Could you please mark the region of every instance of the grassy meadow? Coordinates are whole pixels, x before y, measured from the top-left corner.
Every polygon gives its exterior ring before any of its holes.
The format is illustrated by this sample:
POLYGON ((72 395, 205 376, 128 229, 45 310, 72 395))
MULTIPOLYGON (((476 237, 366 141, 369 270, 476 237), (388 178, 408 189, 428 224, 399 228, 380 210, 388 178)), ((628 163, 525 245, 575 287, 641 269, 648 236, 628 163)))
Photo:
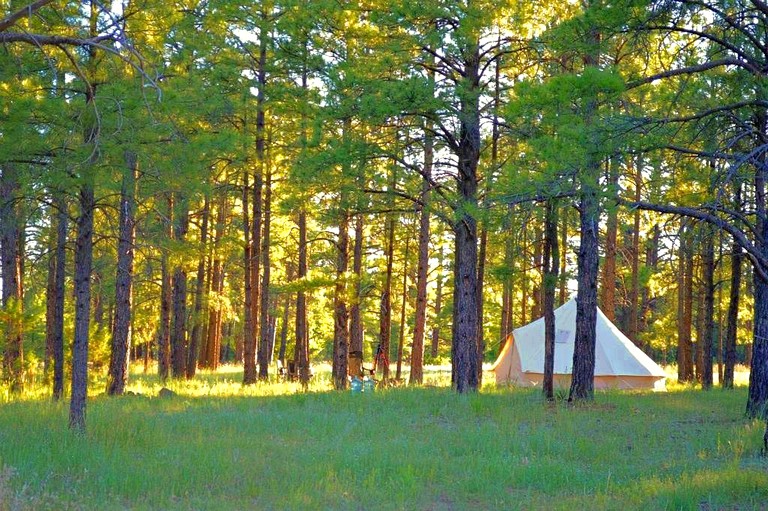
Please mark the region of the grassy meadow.
POLYGON ((159 384, 155 378, 134 373, 129 389, 137 394, 114 398, 99 395, 103 382, 95 382, 88 406, 88 433, 82 437, 67 431, 68 402, 54 404, 40 391, 0 403, 0 510, 79 509, 216 509, 444 510, 477 509, 667 509, 671 510, 768 509, 768 460, 759 454, 765 425, 743 418, 747 389, 703 391, 671 384, 669 393, 598 393, 593 405, 571 407, 564 403, 546 404, 535 389, 494 388, 492 373, 486 376, 487 385, 476 395, 456 395, 445 386, 449 374, 432 372, 425 387, 380 389, 370 395, 330 391, 326 376, 320 373, 307 393, 294 383, 271 383, 242 388, 238 371, 228 367, 216 374, 205 374, 195 381, 170 384, 177 396, 158 398, 159 384))

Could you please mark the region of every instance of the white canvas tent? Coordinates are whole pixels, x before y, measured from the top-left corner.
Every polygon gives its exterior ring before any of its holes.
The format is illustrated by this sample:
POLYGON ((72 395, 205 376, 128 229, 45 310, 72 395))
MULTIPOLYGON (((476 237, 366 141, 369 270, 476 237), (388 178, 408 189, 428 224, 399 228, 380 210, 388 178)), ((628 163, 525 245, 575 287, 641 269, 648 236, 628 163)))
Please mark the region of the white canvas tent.
MULTIPOLYGON (((642 389, 665 390, 665 373, 656 363, 637 347, 598 309, 596 325, 595 377, 594 384, 596 389, 614 388, 623 389, 642 389)), ((497 383, 510 383, 523 386, 536 386, 542 384, 544 368, 544 317, 515 330, 508 337, 506 343, 493 367, 497 383)), ((575 334, 576 300, 572 299, 555 310, 555 348, 554 377, 556 386, 566 387, 570 385, 573 357, 575 334)))

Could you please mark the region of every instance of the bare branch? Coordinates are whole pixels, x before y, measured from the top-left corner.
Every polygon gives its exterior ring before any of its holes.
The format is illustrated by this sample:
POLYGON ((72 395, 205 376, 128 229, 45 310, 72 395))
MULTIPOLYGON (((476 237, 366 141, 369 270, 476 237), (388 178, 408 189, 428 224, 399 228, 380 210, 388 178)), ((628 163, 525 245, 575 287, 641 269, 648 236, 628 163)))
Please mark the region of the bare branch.
POLYGON ((699 120, 712 115, 724 112, 729 112, 746 107, 753 106, 757 107, 768 108, 768 101, 762 100, 748 100, 712 108, 689 116, 673 117, 665 119, 661 119, 657 121, 658 124, 675 123, 694 121, 699 120))
POLYGON ((62 50, 67 46, 90 47, 99 49, 116 56, 134 69, 160 94, 161 90, 159 86, 154 79, 147 74, 141 66, 116 49, 101 43, 112 39, 112 35, 104 35, 92 38, 81 38, 65 36, 12 32, 0 32, 0 44, 18 42, 32 45, 37 47, 48 46, 55 46, 62 50))
POLYGON ((736 243, 740 245, 746 252, 752 263, 755 270, 764 281, 768 282, 768 259, 746 236, 744 232, 728 222, 717 216, 693 207, 679 206, 664 204, 658 204, 642 201, 632 201, 620 197, 616 200, 622 204, 632 208, 687 217, 707 222, 730 234, 736 243))
MULTIPOLYGON (((386 195, 391 194, 414 203, 417 207, 423 208, 428 205, 423 200, 412 195, 397 189, 391 190, 383 190, 366 188, 362 190, 366 193, 381 195, 386 195)), ((452 225, 452 219, 438 210, 431 210, 432 215, 433 214, 449 225, 452 225)), ((402 210, 390 210, 395 211, 403 212, 402 210)), ((406 211, 410 213, 412 211, 406 211)))
POLYGON ((0 32, 3 32, 14 25, 21 19, 25 17, 30 17, 35 12, 46 5, 53 2, 53 0, 38 0, 13 13, 0 21, 0 32))
MULTIPOLYGON (((728 41, 709 32, 705 32, 686 26, 652 25, 641 27, 643 30, 658 31, 665 31, 682 33, 699 37, 707 40, 725 49, 729 50, 742 59, 749 61, 751 56, 735 45, 728 41)), ((750 64, 752 72, 759 72, 759 70, 750 64)))
POLYGON ((645 84, 651 83, 657 80, 676 76, 694 74, 718 67, 733 66, 745 68, 751 72, 755 72, 755 70, 748 62, 733 58, 726 58, 707 62, 697 65, 674 69, 669 70, 639 79, 627 82, 626 89, 633 89, 645 84))

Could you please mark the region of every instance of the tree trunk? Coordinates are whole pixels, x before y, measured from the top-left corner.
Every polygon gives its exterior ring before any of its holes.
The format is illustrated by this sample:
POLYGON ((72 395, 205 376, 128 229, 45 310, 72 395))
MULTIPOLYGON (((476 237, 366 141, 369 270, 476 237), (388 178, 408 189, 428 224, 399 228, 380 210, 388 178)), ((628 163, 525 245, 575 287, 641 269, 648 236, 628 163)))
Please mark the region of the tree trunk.
MULTIPOLYGON (((605 240, 605 252, 602 276, 601 289, 601 306, 602 310, 608 319, 612 322, 616 322, 616 297, 615 293, 616 287, 616 268, 617 246, 618 216, 618 207, 612 204, 607 211, 606 233, 605 240)), ((612 159, 608 165, 608 186, 611 194, 616 195, 618 192, 618 163, 612 159)))
POLYGON ((203 299, 205 284, 206 249, 210 211, 210 198, 208 194, 205 194, 204 203, 202 213, 202 222, 200 236, 200 254, 197 269, 195 287, 195 294, 192 319, 193 323, 188 353, 186 372, 186 376, 189 380, 194 377, 196 372, 199 351, 203 333, 205 329, 203 306, 203 299))
POLYGON ((690 354, 686 349, 685 340, 685 332, 683 326, 683 321, 685 309, 685 299, 684 301, 686 287, 685 272, 685 230, 686 224, 685 219, 681 219, 678 235, 679 246, 678 253, 677 298, 676 324, 677 326, 677 347, 676 351, 677 371, 677 378, 679 382, 687 382, 687 365, 689 360, 690 354))
MULTIPOLYGON (((210 283, 210 294, 217 297, 223 289, 223 279, 222 256, 220 252, 220 246, 224 233, 225 220, 227 216, 228 202, 225 194, 221 193, 218 200, 212 252, 212 259, 210 283)), ((201 365, 214 371, 218 369, 221 355, 221 305, 217 303, 212 303, 209 299, 206 350, 201 365)))
POLYGON ((703 239, 702 259, 703 271, 703 284, 704 298, 702 338, 700 339, 703 361, 702 386, 705 390, 709 390, 713 385, 714 311, 714 294, 715 290, 714 279, 715 264, 714 255, 714 229, 708 224, 704 224, 702 229, 703 239))
MULTIPOLYGON (((187 273, 182 263, 176 263, 173 276, 172 297, 172 307, 173 311, 170 343, 171 349, 171 364, 172 378, 184 378, 186 374, 187 354, 187 273)), ((187 234, 189 225, 189 214, 187 202, 184 197, 177 193, 177 198, 174 204, 176 210, 173 216, 174 232, 174 238, 177 243, 184 243, 187 234)))
MULTIPOLYGON (((162 382, 169 378, 171 361, 171 348, 170 344, 171 338, 172 291, 172 277, 169 266, 169 256, 167 248, 163 248, 161 256, 161 301, 160 308, 161 312, 158 342, 158 375, 162 382)), ((167 227, 166 234, 169 240, 172 236, 172 228, 171 221, 173 213, 172 196, 169 194, 167 199, 168 203, 167 227)))
POLYGON ((262 249, 262 198, 263 178, 260 170, 255 176, 252 207, 251 244, 251 266, 250 270, 251 286, 251 298, 250 303, 251 307, 253 346, 253 364, 249 363, 247 376, 244 374, 244 382, 250 384, 257 380, 257 372, 256 361, 258 354, 258 345, 260 340, 259 327, 261 290, 260 285, 262 249))
MULTIPOLYGON (((337 242, 336 279, 334 293, 334 324, 333 369, 332 374, 335 388, 340 391, 347 387, 348 358, 349 354, 349 320, 346 299, 347 292, 346 287, 349 253, 349 216, 345 208, 340 213, 339 233, 337 242)), ((342 208, 346 207, 346 199, 343 194, 340 200, 342 208)))
POLYGON ((168 259, 167 254, 163 253, 161 257, 161 303, 160 307, 161 311, 158 341, 158 372, 159 378, 163 381, 168 378, 170 370, 170 345, 172 298, 172 278, 168 266, 168 259))
MULTIPOLYGON (((768 282, 760 278, 759 272, 753 272, 754 302, 754 325, 751 367, 750 373, 747 406, 747 415, 752 418, 768 419, 768 282)), ((756 237, 756 244, 763 256, 768 256, 768 213, 766 209, 766 179, 768 175, 768 165, 766 165, 766 156, 764 152, 760 155, 760 164, 756 166, 754 183, 755 191, 756 237)), ((764 110, 758 114, 756 124, 759 128, 762 144, 768 143, 766 134, 768 122, 764 110)))
POLYGON ((543 266, 542 261, 543 249, 543 234, 538 222, 534 222, 533 259, 533 270, 538 276, 538 280, 534 280, 531 295, 533 303, 531 309, 531 320, 535 320, 543 316, 542 304, 543 292, 543 266))
POLYGON ((90 316, 90 284, 92 264, 93 240, 93 226, 95 203, 92 175, 81 186, 79 197, 80 212, 77 221, 77 234, 75 252, 75 328, 72 352, 72 381, 69 420, 70 428, 79 431, 85 431, 85 419, 88 376, 88 347, 90 316))
MULTIPOLYGON (((300 380, 305 389, 309 384, 309 366, 307 322, 306 298, 304 289, 300 289, 297 293, 296 318, 296 325, 295 332, 296 338, 295 361, 298 367, 300 380)), ((299 239, 298 278, 300 281, 306 278, 307 272, 307 237, 306 214, 304 210, 300 210, 298 219, 299 239)))
POLYGON ((438 251, 438 259, 436 281, 435 312, 435 323, 432 330, 431 341, 431 355, 433 359, 437 358, 439 350, 440 326, 441 323, 440 316, 442 308, 443 292, 443 278, 442 274, 443 264, 443 250, 441 245, 438 251))
POLYGON ((2 272, 2 308, 7 317, 4 339, 5 348, 3 361, 5 376, 9 383, 11 392, 20 394, 23 390, 23 331, 22 312, 23 298, 22 287, 21 244, 22 232, 19 210, 20 199, 19 194, 20 187, 18 170, 14 164, 4 164, 0 176, 0 268, 2 272))
MULTIPOLYGON (((693 325, 695 333, 695 340, 693 343, 693 351, 695 379, 699 383, 703 383, 704 363, 704 352, 703 348, 704 336, 704 325, 705 321, 704 306, 705 290, 703 261, 700 257, 694 267, 694 275, 699 284, 694 295, 695 305, 695 313, 693 325)), ((700 224, 697 235, 698 239, 697 242, 699 251, 703 250, 703 226, 700 224)))
POLYGON ((481 229, 479 246, 478 259, 477 294, 478 327, 477 336, 477 384, 479 388, 482 384, 483 368, 482 364, 485 352, 484 331, 484 288, 485 266, 487 247, 487 228, 484 223, 481 229))
POLYGON ((557 284, 559 260, 557 230, 557 206, 553 199, 549 199, 546 206, 545 232, 543 252, 544 272, 543 278, 544 298, 545 343, 544 362, 543 390, 546 400, 554 400, 554 367, 555 345, 555 321, 554 308, 555 289, 557 284))
MULTIPOLYGON (((385 356, 384 362, 382 366, 382 379, 386 382, 389 378, 389 363, 391 328, 391 298, 393 267, 394 241, 395 220, 394 214, 390 213, 387 222, 385 231, 386 243, 385 255, 386 259, 386 269, 380 302, 379 340, 380 348, 383 352, 385 356)), ((395 176, 393 171, 390 179, 392 188, 394 188, 395 176)))
MULTIPOLYGON (((727 325, 724 352, 724 368, 723 379, 721 383, 724 388, 733 388, 734 384, 734 372, 736 361, 736 346, 738 323, 738 311, 740 299, 741 275, 743 254, 741 246, 734 240, 732 245, 731 264, 731 277, 729 301, 727 316, 727 325)), ((735 192, 735 207, 737 210, 743 207, 741 199, 741 186, 737 184, 735 192)))
POLYGON ((580 400, 589 400, 593 398, 594 385, 596 318, 597 305, 596 286, 598 267, 598 211, 596 182, 589 182, 587 177, 582 183, 580 206, 580 227, 581 233, 578 257, 578 285, 575 339, 573 363, 573 375, 569 397, 569 401, 580 400))
POLYGON ((249 171, 244 171, 243 176, 243 184, 242 201, 243 205, 244 265, 244 315, 243 363, 244 367, 243 376, 243 385, 255 384, 256 378, 256 347, 253 316, 253 292, 252 288, 253 278, 251 274, 252 266, 252 247, 249 202, 250 187, 249 182, 249 171))
MULTIPOLYGON (((289 295, 287 295, 284 303, 281 325, 280 342, 277 359, 279 360, 283 367, 285 367, 285 356, 287 348, 287 342, 288 326, 290 311, 290 306, 291 300, 289 295)), ((290 279, 286 280, 290 282, 290 279)))
POLYGON ((560 231, 560 245, 562 249, 560 256, 559 289, 559 305, 563 305, 567 299, 567 282, 568 278, 567 269, 567 252, 566 248, 568 247, 568 229, 569 209, 565 208, 562 215, 562 219, 560 231))
POLYGON ((362 248, 363 238, 363 217, 361 213, 357 213, 355 220, 355 236, 353 252, 354 293, 350 308, 350 352, 356 352, 363 353, 363 328, 361 316, 361 303, 362 299, 361 292, 362 264, 363 252, 362 248))
POLYGON ((685 220, 681 225, 679 237, 680 241, 679 262, 678 312, 678 382, 690 382, 694 380, 693 367, 693 355, 691 337, 692 284, 693 257, 691 252, 690 225, 685 220))
POLYGON ((520 302, 521 316, 521 325, 526 325, 528 322, 527 311, 529 295, 528 294, 528 283, 529 285, 528 272, 529 261, 528 254, 528 220, 524 220, 522 227, 521 240, 522 259, 521 268, 522 266, 521 277, 521 298, 520 302))
MULTIPOLYGON (((285 359, 287 348, 288 326, 291 306, 291 295, 286 293, 282 320, 279 352, 278 355, 278 359, 285 369, 286 366, 286 361, 285 359)), ((292 282, 294 278, 294 268, 290 261, 286 261, 286 283, 292 282)))
POLYGON ((115 315, 111 346, 111 356, 108 376, 107 393, 111 395, 123 395, 128 378, 129 358, 131 339, 132 296, 134 257, 136 194, 138 171, 137 154, 129 150, 124 155, 126 166, 123 173, 120 204, 118 254, 116 278, 115 315))
MULTIPOLYGON (((760 278, 756 271, 754 277, 754 311, 753 330, 754 328, 747 406, 747 415, 751 418, 768 419, 768 284, 760 278)), ((763 203, 759 212, 761 219, 758 233, 764 239, 768 239, 768 229, 766 228, 764 198, 764 181, 760 184, 763 197, 759 200, 763 203)), ((764 254, 768 255, 765 242, 761 248, 764 254)))
POLYGON ((404 255, 403 270, 402 298, 399 325, 399 336, 397 352, 396 377, 397 382, 401 380, 402 370, 402 363, 404 344, 405 320, 405 315, 408 291, 407 287, 408 275, 408 269, 410 242, 410 237, 407 237, 404 255))
POLYGON ((477 41, 473 41, 466 52, 462 80, 464 87, 460 102, 460 122, 457 152, 458 164, 457 187, 459 206, 453 228, 455 237, 454 292, 455 321, 453 327, 452 352, 453 365, 452 379, 456 392, 463 393, 476 390, 478 386, 477 334, 479 326, 477 304, 478 247, 477 222, 473 215, 477 207, 478 176, 477 171, 480 154, 480 111, 478 90, 480 85, 480 56, 477 41))
POLYGON ((500 324, 499 346, 503 347, 513 327, 512 315, 512 311, 514 287, 513 277, 514 273, 514 253, 512 223, 512 208, 510 205, 506 212, 503 220, 505 237, 504 247, 502 304, 500 324))
MULTIPOLYGON (((585 97, 584 122, 588 135, 586 164, 579 174, 580 243, 577 263, 578 269, 577 280, 578 284, 575 338, 573 360, 573 374, 568 402, 579 400, 592 400, 594 393, 595 350, 596 342, 597 286, 599 263, 599 245, 598 236, 600 209, 598 194, 600 168, 599 155, 595 153, 601 145, 598 139, 595 121, 598 105, 596 97, 585 97)), ((587 42, 591 48, 585 56, 585 67, 599 67, 599 45, 600 35, 595 26, 590 26, 586 36, 587 42)))
MULTIPOLYGON (((658 224, 654 224, 651 229, 651 233, 645 244, 645 265, 648 269, 651 275, 654 275, 658 270, 660 235, 660 230, 658 224)), ((654 308, 650 288, 646 282, 641 287, 640 308, 639 329, 642 333, 647 328, 648 318, 648 314, 652 313, 654 308)), ((650 346, 645 343, 646 349, 650 346)), ((667 342, 664 348, 666 351, 667 342)))
POLYGON ((68 228, 68 207, 65 196, 58 191, 54 200, 57 208, 57 218, 56 225, 57 229, 56 240, 56 267, 55 272, 56 276, 52 334, 53 378, 53 399, 57 401, 62 397, 64 385, 64 313, 66 258, 66 248, 68 228))
POLYGON ((423 373, 424 341, 426 325, 427 297, 427 287, 429 264, 429 253, 430 219, 429 206, 430 184, 427 178, 431 178, 434 155, 433 144, 434 142, 429 123, 424 132, 424 179, 422 183, 421 198, 421 206, 419 212, 419 231, 416 293, 416 301, 414 325, 414 334, 411 352, 411 364, 409 380, 410 384, 423 384, 423 373))
POLYGON ((259 373, 259 379, 265 382, 268 378, 268 370, 271 354, 270 349, 271 337, 269 312, 270 264, 270 239, 271 217, 272 177, 271 170, 267 165, 264 200, 264 209, 262 243, 261 251, 263 271, 260 294, 261 298, 260 305, 260 340, 258 353, 259 373))
MULTIPOLYGON (((77 232, 75 248, 75 266, 74 275, 75 297, 75 321, 74 336, 72 345, 71 394, 69 416, 69 428, 84 434, 86 427, 86 408, 88 377, 88 351, 91 297, 91 282, 93 251, 93 228, 96 203, 94 188, 96 157, 97 153, 95 145, 99 135, 99 127, 94 110, 95 89, 88 82, 86 86, 84 120, 84 145, 92 150, 88 163, 83 167, 79 192, 79 214, 77 220, 77 232)), ((95 1, 90 1, 89 31, 93 38, 97 33, 98 8, 95 1)), ((93 71, 92 67, 96 54, 95 47, 88 49, 89 71, 93 71)))
MULTIPOLYGON (((229 352, 230 346, 230 340, 231 322, 224 324, 223 307, 218 307, 215 311, 215 326, 213 332, 213 360, 214 364, 213 371, 218 370, 219 366, 229 352), (225 349, 222 349, 222 341, 227 338, 227 344, 225 349)), ((215 291, 218 296, 223 296, 225 275, 225 269, 223 260, 219 268, 217 284, 215 291)))
POLYGON ((55 309, 56 289, 56 224, 54 216, 54 206, 49 209, 49 215, 51 226, 51 231, 49 237, 47 267, 48 271, 46 289, 46 319, 45 321, 46 329, 43 378, 45 383, 49 383, 53 354, 53 350, 54 336, 53 329, 55 309))
MULTIPOLYGON (((261 300, 268 300, 261 290, 260 277, 260 269, 262 258, 262 193, 265 166, 266 162, 266 147, 265 92, 267 80, 266 69, 266 61, 269 31, 266 25, 267 21, 267 15, 262 4, 260 32, 267 37, 259 37, 259 51, 256 69, 257 90, 256 107, 256 168, 254 179, 252 208, 251 243, 252 243, 250 277, 252 330, 251 334, 253 347, 249 349, 249 359, 244 370, 244 383, 249 384, 254 383, 257 378, 255 360, 256 356, 260 361, 262 356, 260 327, 265 327, 260 321, 261 315, 261 300)), ((263 378, 267 378, 268 370, 265 366, 265 372, 263 378)))
MULTIPOLYGON (((639 312, 640 304, 639 299, 640 295, 639 284, 640 238, 640 209, 635 209, 633 216, 633 222, 631 238, 631 248, 630 252, 631 260, 631 280, 629 296, 629 321, 627 331, 627 335, 632 342, 639 347, 643 347, 639 339, 639 312)), ((634 198, 638 203, 641 199, 641 163, 637 160, 634 175, 634 198)))

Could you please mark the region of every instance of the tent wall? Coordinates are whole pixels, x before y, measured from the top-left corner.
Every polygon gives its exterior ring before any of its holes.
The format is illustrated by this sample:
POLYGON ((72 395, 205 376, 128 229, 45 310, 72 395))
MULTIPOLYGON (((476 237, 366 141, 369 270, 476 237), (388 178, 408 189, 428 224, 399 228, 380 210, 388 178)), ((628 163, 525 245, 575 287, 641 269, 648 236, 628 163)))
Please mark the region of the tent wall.
MULTIPOLYGON (((594 380, 594 388, 597 390, 618 389, 623 390, 665 390, 665 385, 664 378, 657 377, 629 376, 596 376, 594 380)), ((530 372, 524 373, 517 371, 510 367, 510 369, 506 376, 497 372, 497 383, 515 385, 525 387, 541 387, 543 384, 543 374, 530 372)), ((554 374, 554 384, 555 388, 570 388, 571 380, 571 375, 567 374, 554 374)))
MULTIPOLYGON (((611 324, 605 319, 608 326, 597 330, 604 336, 610 336, 602 341, 596 349, 596 356, 604 358, 603 362, 595 366, 614 371, 617 365, 620 369, 614 374, 595 374, 594 385, 595 389, 616 389, 665 390, 665 375, 662 369, 642 353, 611 324), (642 370, 641 374, 620 374, 621 368, 637 369, 638 365, 642 370), (630 355, 638 362, 633 365, 627 365, 626 355, 630 355), (615 349, 622 346, 626 346, 623 351, 615 349), (611 350, 610 341, 616 346, 611 350)), ((522 335, 529 335, 518 341, 514 333, 509 334, 507 340, 492 369, 495 373, 497 384, 508 384, 528 387, 543 385, 543 360, 538 359, 543 356, 543 340, 535 333, 531 336, 532 327, 536 327, 535 322, 516 330, 522 335), (520 349, 528 350, 528 363, 535 367, 523 369, 520 349)), ((555 388, 570 388, 571 374, 563 371, 557 372, 557 366, 554 378, 555 388)), ((573 352, 572 341, 570 345, 556 344, 556 350, 566 348, 570 349, 570 358, 573 352)))

